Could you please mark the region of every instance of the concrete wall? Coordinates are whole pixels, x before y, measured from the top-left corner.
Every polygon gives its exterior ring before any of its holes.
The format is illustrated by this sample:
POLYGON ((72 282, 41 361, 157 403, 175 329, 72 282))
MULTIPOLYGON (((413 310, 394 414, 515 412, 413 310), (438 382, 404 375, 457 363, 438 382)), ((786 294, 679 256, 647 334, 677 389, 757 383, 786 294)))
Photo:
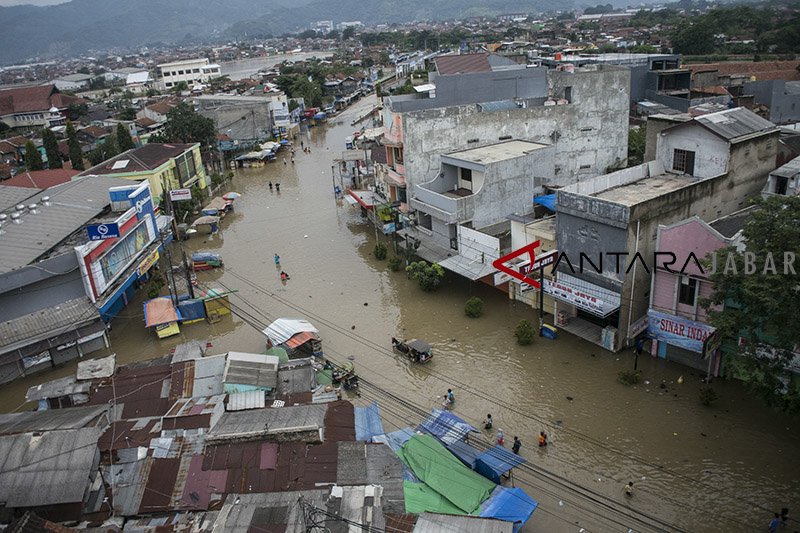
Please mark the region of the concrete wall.
POLYGON ((787 123, 800 121, 800 94, 786 94, 786 80, 765 80, 763 81, 748 82, 744 84, 744 92, 747 94, 753 94, 755 103, 769 106, 770 110, 769 120, 777 124, 787 123))
POLYGON ((254 102, 250 101, 233 102, 226 100, 197 99, 198 112, 202 115, 212 119, 220 133, 226 134, 234 140, 243 141, 255 139, 263 140, 271 137, 273 125, 271 110, 271 100, 263 97, 263 101, 254 102))
POLYGON ((663 133, 657 141, 656 155, 668 171, 673 169, 674 149, 680 149, 695 152, 694 176, 705 178, 722 174, 728 170, 729 156, 728 143, 702 126, 696 123, 677 126, 668 132, 663 133))
POLYGON ((673 126, 679 123, 690 120, 687 114, 682 120, 670 115, 653 115, 647 118, 646 127, 646 146, 643 161, 648 162, 656 159, 656 152, 657 142, 660 137, 659 133, 665 129, 673 126))
POLYGON ((439 155, 460 149, 495 143, 502 137, 509 136, 554 145, 556 165, 550 185, 565 185, 583 178, 605 173, 605 168, 627 157, 629 69, 615 67, 604 67, 595 71, 570 73, 550 71, 548 76, 552 91, 563 93, 565 87, 572 87, 572 104, 534 107, 481 113, 476 105, 470 105, 403 113, 403 121, 406 179, 412 184, 430 181, 439 171, 439 155), (466 143, 477 138, 477 143, 466 143))

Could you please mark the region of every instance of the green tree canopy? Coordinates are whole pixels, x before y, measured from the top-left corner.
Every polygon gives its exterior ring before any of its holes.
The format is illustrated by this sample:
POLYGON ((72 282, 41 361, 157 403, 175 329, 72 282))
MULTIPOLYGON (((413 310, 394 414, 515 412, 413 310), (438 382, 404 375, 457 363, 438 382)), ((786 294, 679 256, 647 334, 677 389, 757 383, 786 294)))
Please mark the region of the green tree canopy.
POLYGON ((122 123, 118 123, 116 130, 116 134, 117 144, 120 152, 126 151, 135 147, 133 140, 127 127, 122 123))
POLYGON ((348 27, 343 30, 341 35, 342 39, 343 40, 347 40, 353 37, 355 33, 355 29, 352 27, 348 27))
POLYGON ((28 140, 24 145, 25 151, 25 158, 26 168, 31 171, 43 170, 44 166, 42 158, 40 153, 32 141, 28 140))
POLYGON ((800 197, 773 196, 765 200, 759 199, 754 210, 743 229, 746 251, 738 252, 734 246, 717 252, 716 272, 710 276, 716 287, 711 297, 702 304, 709 310, 710 322, 735 349, 737 353, 726 360, 726 373, 746 382, 769 402, 787 411, 800 411, 800 386, 796 377, 785 369, 794 357, 793 349, 800 345, 800 289, 800 264, 787 268, 787 259, 800 258, 800 197), (747 341, 737 346, 740 337, 747 341), (721 312, 716 306, 725 305, 721 312))
POLYGON ((714 29, 711 24, 704 19, 699 19, 694 23, 686 21, 679 25, 672 33, 672 43, 675 52, 686 55, 699 55, 708 54, 714 51, 715 45, 714 29))
POLYGON ((119 154, 120 152, 117 140, 116 135, 112 133, 106 136, 101 143, 96 146, 87 156, 93 166, 101 163, 119 154))
POLYGON ((68 142, 69 158, 73 169, 78 170, 85 170, 85 168, 82 151, 79 143, 77 139, 76 131, 72 122, 68 120, 66 130, 68 142))
POLYGON ((53 132, 48 128, 44 128, 42 131, 42 138, 48 162, 48 168, 53 169, 58 168, 62 168, 63 164, 61 158, 58 146, 58 142, 53 132))

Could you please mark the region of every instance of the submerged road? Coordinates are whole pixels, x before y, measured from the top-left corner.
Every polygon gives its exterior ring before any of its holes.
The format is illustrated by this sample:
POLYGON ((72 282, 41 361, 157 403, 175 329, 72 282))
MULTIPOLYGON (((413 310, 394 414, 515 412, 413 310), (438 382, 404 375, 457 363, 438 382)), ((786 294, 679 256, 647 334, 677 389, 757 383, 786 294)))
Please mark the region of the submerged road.
MULTIPOLYGON (((279 317, 307 318, 320 329, 325 353, 338 362, 351 357, 364 381, 358 402, 379 401, 386 431, 416 425, 450 387, 456 394, 455 413, 478 426, 487 413, 493 414, 495 430, 503 429, 508 443, 518 434, 528 465, 515 471, 514 482, 541 503, 525 532, 638 531, 746 532, 765 529, 772 511, 788 505, 794 512, 800 495, 800 418, 775 413, 747 394, 738 383, 719 381, 713 385, 721 398, 710 408, 699 403, 700 375, 686 368, 645 357, 638 361, 646 382, 629 388, 615 381, 618 371, 632 367, 632 353, 612 354, 565 333, 556 342, 537 338, 531 347, 517 347, 512 331, 520 318, 537 319, 534 310, 514 303, 494 289, 450 275, 437 293, 424 293, 401 272, 394 273, 371 255, 376 236, 357 208, 333 198, 331 183, 331 162, 344 148, 344 138, 352 133, 351 121, 374 105, 374 97, 362 100, 325 126, 312 128, 301 138, 313 151, 306 155, 298 149, 295 164, 278 161, 263 168, 238 170, 229 189, 241 193, 235 213, 224 220, 220 236, 192 238, 184 244, 187 250, 212 250, 223 254, 225 270, 199 273, 203 285, 237 290, 231 301, 240 314, 213 324, 184 325, 181 335, 161 341, 143 327, 141 300, 131 303, 114 322, 111 338, 120 363, 156 357, 188 339, 210 339, 213 354, 231 350, 262 352, 265 340, 257 328, 279 317), (433 343, 435 358, 428 366, 413 365, 391 351, 390 337, 421 338, 433 343), (483 318, 465 318, 463 305, 470 296, 480 296, 486 304, 483 318), (275 252, 292 279, 283 286, 273 262, 275 252), (550 444, 542 450, 534 444, 540 430, 548 431, 550 444), (634 498, 626 499, 622 486, 634 480, 634 498), (281 194, 269 191, 269 181, 281 183, 281 194)), ((74 364, 7 385, 0 392, 4 411, 19 408, 28 386, 75 372, 74 364)), ((477 444, 493 442, 495 436, 486 431, 477 444)))

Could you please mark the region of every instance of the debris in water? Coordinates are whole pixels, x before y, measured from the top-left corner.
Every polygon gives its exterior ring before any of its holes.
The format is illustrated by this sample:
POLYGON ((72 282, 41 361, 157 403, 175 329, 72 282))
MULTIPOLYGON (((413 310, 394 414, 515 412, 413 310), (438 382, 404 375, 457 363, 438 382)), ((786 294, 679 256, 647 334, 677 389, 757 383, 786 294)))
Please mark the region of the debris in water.
POLYGON ((362 305, 366 306, 370 305, 366 302, 362 305))
POLYGON ((706 437, 708 436, 704 433, 702 431, 701 434, 700 432, 701 436, 706 437))
POLYGON ((354 325, 352 325, 351 328, 351 330, 355 330, 356 326, 354 325))
POLYGON ((574 398, 570 396, 566 396, 566 399, 569 401, 573 401, 574 398))

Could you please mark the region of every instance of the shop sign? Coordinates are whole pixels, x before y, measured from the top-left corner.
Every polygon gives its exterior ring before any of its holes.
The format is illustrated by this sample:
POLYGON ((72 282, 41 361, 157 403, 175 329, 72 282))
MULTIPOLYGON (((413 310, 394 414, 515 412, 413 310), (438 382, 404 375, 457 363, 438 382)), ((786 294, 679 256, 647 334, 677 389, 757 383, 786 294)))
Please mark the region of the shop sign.
POLYGON ((191 189, 187 188, 181 189, 174 189, 169 192, 171 201, 176 201, 191 200, 192 198, 191 189))
POLYGON ((137 275, 140 277, 144 275, 151 268, 158 262, 159 258, 159 253, 157 248, 156 248, 142 260, 137 268, 137 275))
POLYGON ((557 282, 545 278, 543 288, 544 292, 559 300, 566 302, 580 309, 601 317, 607 316, 619 308, 619 296, 610 292, 603 288, 576 278, 566 276, 562 274, 557 282))
POLYGON ((707 339, 715 332, 715 328, 706 324, 690 320, 686 318, 659 312, 651 309, 648 313, 648 335, 656 340, 697 353, 703 354, 707 339))

